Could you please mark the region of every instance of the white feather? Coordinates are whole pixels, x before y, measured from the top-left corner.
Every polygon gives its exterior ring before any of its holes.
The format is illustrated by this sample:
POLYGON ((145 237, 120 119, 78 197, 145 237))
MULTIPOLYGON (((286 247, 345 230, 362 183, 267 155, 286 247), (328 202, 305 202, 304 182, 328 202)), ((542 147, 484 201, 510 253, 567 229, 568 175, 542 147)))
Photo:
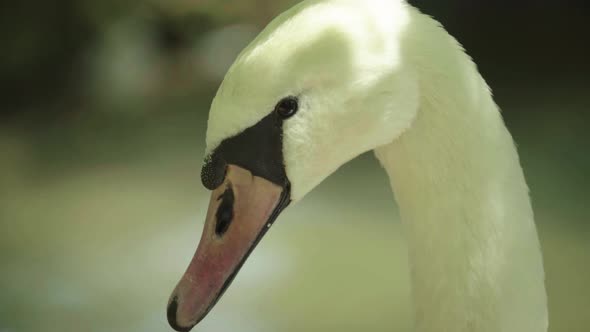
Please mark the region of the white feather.
POLYGON ((527 189, 514 144, 488 88, 471 60, 456 41, 434 20, 400 0, 327 0, 305 1, 277 18, 243 51, 229 71, 212 105, 207 136, 208 153, 222 141, 251 126, 268 114, 282 97, 296 94, 302 102, 298 114, 286 122, 284 128, 284 162, 292 187, 291 198, 299 200, 339 167, 363 152, 374 150, 389 174, 404 222, 410 250, 417 331, 495 331, 518 332, 546 331, 548 323, 542 260, 527 189))

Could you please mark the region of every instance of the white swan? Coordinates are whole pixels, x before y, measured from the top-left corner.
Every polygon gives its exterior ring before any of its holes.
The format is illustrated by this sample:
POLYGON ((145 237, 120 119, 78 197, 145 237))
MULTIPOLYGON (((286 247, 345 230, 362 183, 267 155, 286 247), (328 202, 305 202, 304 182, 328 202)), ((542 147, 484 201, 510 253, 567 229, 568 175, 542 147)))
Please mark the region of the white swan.
POLYGON ((488 88, 475 66, 456 41, 434 20, 400 0, 325 0, 303 2, 275 19, 241 54, 229 71, 212 104, 207 134, 207 159, 203 171, 203 184, 213 191, 205 228, 195 256, 171 298, 168 309, 169 322, 178 331, 188 331, 205 316, 232 280, 241 265, 280 212, 291 201, 298 201, 341 165, 365 151, 373 150, 390 177, 395 196, 399 204, 409 247, 416 331, 443 331, 516 332, 547 331, 548 321, 542 260, 527 188, 514 144, 488 88))

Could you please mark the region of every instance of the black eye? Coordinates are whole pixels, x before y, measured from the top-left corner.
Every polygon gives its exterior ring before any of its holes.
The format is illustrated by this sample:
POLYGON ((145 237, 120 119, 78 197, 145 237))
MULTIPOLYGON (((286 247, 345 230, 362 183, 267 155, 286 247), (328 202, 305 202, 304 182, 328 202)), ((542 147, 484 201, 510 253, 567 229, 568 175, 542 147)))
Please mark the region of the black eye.
POLYGON ((299 106, 297 97, 291 96, 283 99, 276 105, 275 110, 279 115, 280 116, 285 119, 292 117, 298 110, 299 106))

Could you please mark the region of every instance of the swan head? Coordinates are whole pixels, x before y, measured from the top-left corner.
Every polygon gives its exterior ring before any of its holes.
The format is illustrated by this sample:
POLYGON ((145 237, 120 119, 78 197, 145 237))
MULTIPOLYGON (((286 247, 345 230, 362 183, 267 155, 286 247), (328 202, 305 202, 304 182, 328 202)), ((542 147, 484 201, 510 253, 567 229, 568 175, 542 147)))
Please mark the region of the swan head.
POLYGON ((360 154, 392 141, 411 125, 417 111, 418 83, 413 70, 407 63, 402 41, 409 22, 409 15, 403 2, 372 0, 380 5, 369 6, 353 1, 305 1, 277 18, 241 53, 226 75, 211 106, 207 132, 206 158, 202 173, 203 183, 212 193, 206 224, 197 252, 170 299, 167 315, 172 326, 179 331, 188 331, 204 317, 222 294, 250 253, 281 211, 292 201, 299 200, 339 167, 360 154))

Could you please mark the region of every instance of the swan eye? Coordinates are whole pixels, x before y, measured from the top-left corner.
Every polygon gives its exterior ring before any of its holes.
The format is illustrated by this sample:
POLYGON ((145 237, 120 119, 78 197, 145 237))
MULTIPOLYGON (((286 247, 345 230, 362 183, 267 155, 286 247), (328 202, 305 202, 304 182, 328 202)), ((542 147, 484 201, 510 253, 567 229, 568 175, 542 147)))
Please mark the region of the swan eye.
POLYGON ((299 106, 297 97, 290 96, 283 99, 276 105, 275 110, 283 119, 286 119, 291 117, 297 113, 299 106))

